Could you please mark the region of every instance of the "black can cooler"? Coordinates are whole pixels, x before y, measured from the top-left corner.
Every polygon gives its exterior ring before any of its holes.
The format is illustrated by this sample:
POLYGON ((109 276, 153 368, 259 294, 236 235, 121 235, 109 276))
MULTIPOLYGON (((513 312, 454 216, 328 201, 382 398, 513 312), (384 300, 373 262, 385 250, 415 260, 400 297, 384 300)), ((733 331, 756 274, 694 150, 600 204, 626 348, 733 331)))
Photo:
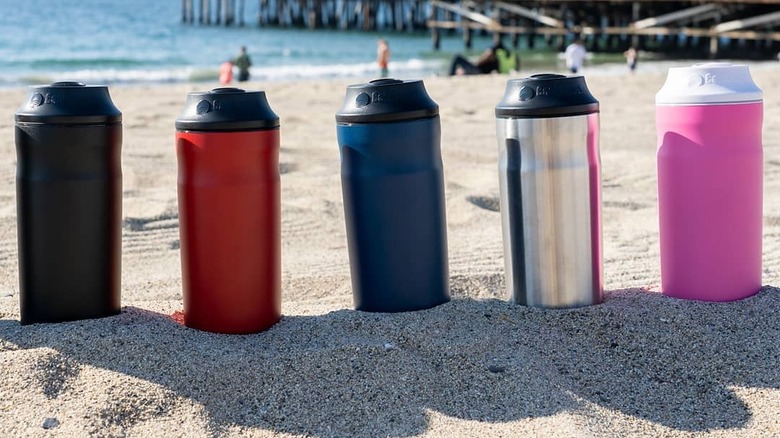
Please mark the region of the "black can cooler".
POLYGON ((17 154, 17 211, 21 313, 21 324, 67 321, 116 315, 120 310, 121 251, 121 150, 122 136, 121 113, 113 103, 106 86, 88 86, 75 82, 59 82, 46 86, 34 86, 22 106, 15 114, 15 134, 17 154))

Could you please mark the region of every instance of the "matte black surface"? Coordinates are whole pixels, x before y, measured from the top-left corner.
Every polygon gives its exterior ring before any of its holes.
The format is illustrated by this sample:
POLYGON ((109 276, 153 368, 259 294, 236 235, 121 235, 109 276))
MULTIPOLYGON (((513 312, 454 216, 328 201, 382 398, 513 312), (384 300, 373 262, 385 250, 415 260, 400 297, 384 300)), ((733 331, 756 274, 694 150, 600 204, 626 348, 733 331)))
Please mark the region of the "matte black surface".
POLYGON ((15 115, 15 121, 20 122, 55 124, 105 124, 118 123, 122 121, 121 113, 113 103, 106 86, 96 85, 89 86, 76 82, 57 82, 50 85, 30 87, 29 94, 15 115))
POLYGON ((207 92, 193 92, 188 94, 184 109, 175 123, 176 130, 219 132, 224 131, 240 131, 270 129, 279 127, 279 118, 273 111, 268 102, 264 91, 247 91, 236 88, 226 87, 224 88, 217 88, 207 92))
POLYGON ((345 99, 342 106, 336 114, 336 121, 342 123, 372 123, 393 122, 438 116, 438 106, 429 96, 421 80, 407 81, 392 79, 377 79, 364 84, 350 85, 347 89, 345 99))
POLYGON ((337 129, 340 148, 342 185, 355 307, 360 311, 393 312, 426 309, 449 301, 446 216, 443 173, 440 148, 440 122, 438 117, 405 122, 372 124, 339 124, 337 129))
MULTIPOLYGON (((93 109, 79 106, 81 116, 63 113, 55 118, 45 116, 32 122, 20 122, 18 113, 15 131, 17 154, 17 206, 21 315, 22 324, 65 321, 114 315, 120 312, 121 248, 121 159, 122 127, 120 123, 94 124, 94 120, 117 120, 121 116, 113 105, 93 109), (49 122, 67 120, 68 124, 40 123, 41 119, 49 122), (107 109, 111 114, 98 115, 100 108, 107 109)), ((85 93, 87 103, 95 87, 72 87, 85 93)), ((66 93, 69 98, 76 98, 76 94, 66 93)))
POLYGON ((534 118, 572 116, 594 113, 599 111, 599 103, 592 95, 588 89, 583 76, 576 76, 570 77, 557 74, 539 74, 525 78, 508 80, 503 98, 496 108, 496 116, 500 118, 534 118))

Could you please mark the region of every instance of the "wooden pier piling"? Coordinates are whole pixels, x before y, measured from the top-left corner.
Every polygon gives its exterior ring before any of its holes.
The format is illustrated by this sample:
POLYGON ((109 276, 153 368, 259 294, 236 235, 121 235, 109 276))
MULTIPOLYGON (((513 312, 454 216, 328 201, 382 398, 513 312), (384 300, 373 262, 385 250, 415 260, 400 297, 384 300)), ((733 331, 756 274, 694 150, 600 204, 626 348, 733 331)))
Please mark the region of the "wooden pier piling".
POLYGON ((182 22, 185 23, 193 23, 194 19, 194 15, 193 0, 182 0, 181 4, 182 22))
POLYGON ((223 5, 222 10, 223 8, 223 25, 228 26, 234 24, 235 18, 233 6, 234 6, 233 0, 222 0, 223 5))
POLYGON ((200 7, 200 18, 199 22, 206 25, 211 24, 210 0, 201 0, 200 7))

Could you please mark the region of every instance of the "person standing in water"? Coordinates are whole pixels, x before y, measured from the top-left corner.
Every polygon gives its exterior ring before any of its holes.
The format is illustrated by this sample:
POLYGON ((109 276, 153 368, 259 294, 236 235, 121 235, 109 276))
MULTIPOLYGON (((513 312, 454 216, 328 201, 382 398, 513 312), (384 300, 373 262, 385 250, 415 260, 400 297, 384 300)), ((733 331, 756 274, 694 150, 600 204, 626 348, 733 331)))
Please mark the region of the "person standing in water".
POLYGON ((385 39, 379 39, 377 43, 377 63, 380 69, 380 75, 383 79, 388 76, 388 68, 390 56, 390 51, 388 43, 385 39))
POLYGON ((239 56, 234 60, 234 64, 238 69, 238 76, 237 80, 240 82, 244 82, 248 80, 250 75, 249 70, 252 64, 251 60, 246 51, 246 46, 242 46, 239 56))

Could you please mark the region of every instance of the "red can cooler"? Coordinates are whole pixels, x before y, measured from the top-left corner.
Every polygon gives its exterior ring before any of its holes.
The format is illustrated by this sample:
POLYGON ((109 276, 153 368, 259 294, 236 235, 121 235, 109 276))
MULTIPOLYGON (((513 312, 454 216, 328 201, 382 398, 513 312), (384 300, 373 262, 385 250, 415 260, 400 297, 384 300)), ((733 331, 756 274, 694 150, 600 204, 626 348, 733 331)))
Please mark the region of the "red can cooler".
POLYGON ((178 161, 178 195, 184 312, 185 324, 189 327, 217 333, 256 333, 269 328, 280 320, 281 313, 280 213, 279 134, 279 118, 271 109, 263 91, 246 91, 234 88, 218 88, 211 91, 190 93, 183 112, 176 121, 176 145, 178 161))

